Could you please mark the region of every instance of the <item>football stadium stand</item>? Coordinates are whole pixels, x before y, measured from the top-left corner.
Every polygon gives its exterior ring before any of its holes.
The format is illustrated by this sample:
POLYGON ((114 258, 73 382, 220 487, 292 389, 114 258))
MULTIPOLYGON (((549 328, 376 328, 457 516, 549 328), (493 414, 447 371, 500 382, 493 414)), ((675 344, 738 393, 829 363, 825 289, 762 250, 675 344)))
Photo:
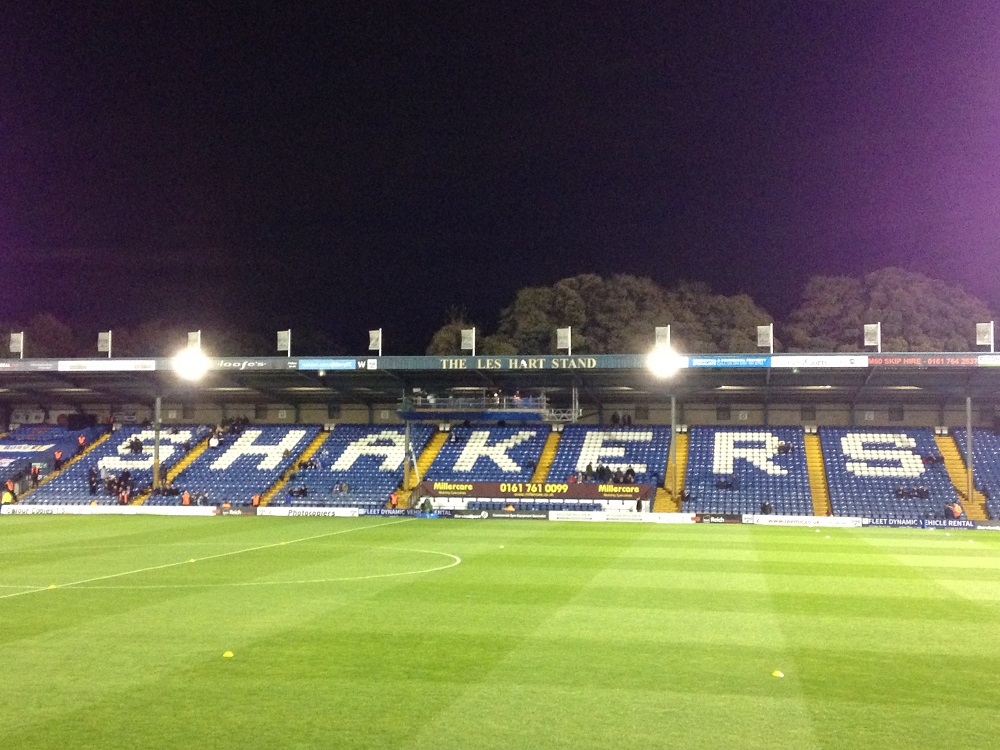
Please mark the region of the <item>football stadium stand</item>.
POLYGON ((37 425, 22 425, 10 431, 0 441, 0 457, 28 459, 29 468, 31 463, 44 463, 46 466, 42 474, 52 470, 54 463, 54 453, 59 450, 67 462, 78 450, 78 437, 84 435, 86 445, 90 445, 106 431, 104 427, 92 427, 75 430, 70 430, 61 426, 39 424, 37 425))
POLYGON ((684 506, 686 511, 733 514, 758 513, 765 501, 770 502, 773 514, 810 515, 813 509, 805 450, 803 429, 798 427, 692 427, 689 432, 689 447, 685 487, 690 499, 684 506))
MULTIPOLYGON (((985 495, 985 505, 990 518, 996 519, 1000 518, 1000 437, 992 430, 975 428, 973 434, 973 454, 975 488, 985 495)), ((961 453, 962 466, 965 466, 964 458, 967 452, 967 432, 963 429, 952 429, 952 433, 961 453)), ((965 487, 960 482, 964 502, 965 487)))
POLYGON ((662 483, 668 461, 670 440, 670 426, 628 427, 616 427, 568 425, 564 429, 547 480, 551 482, 564 482, 573 473, 584 473, 589 464, 594 470, 600 465, 606 466, 613 472, 620 470, 624 473, 630 466, 635 473, 635 483, 658 485, 662 483))
POLYGON ((541 455, 550 430, 547 425, 531 427, 454 427, 428 471, 426 479, 442 481, 472 481, 483 482, 530 481, 541 455))
MULTIPOLYGON (((181 493, 188 492, 210 504, 230 503, 236 505, 250 505, 253 495, 265 493, 296 460, 308 444, 320 431, 320 425, 279 426, 275 425, 256 425, 245 428, 238 436, 227 435, 218 447, 210 447, 175 478, 174 487, 181 493)), ((147 500, 147 504, 179 504, 182 496, 154 496, 147 500)))
POLYGON ((928 428, 821 428, 819 432, 823 451, 832 508, 835 515, 854 515, 905 519, 944 518, 944 506, 958 497, 944 463, 925 460, 940 455, 932 431, 928 428))
MULTIPOLYGON (((30 502, 42 504, 83 504, 93 502, 100 504, 113 504, 118 502, 118 497, 107 494, 102 486, 98 486, 96 493, 91 495, 88 478, 91 467, 95 468, 104 475, 117 476, 127 470, 132 477, 133 495, 152 484, 155 432, 152 428, 131 426, 121 428, 79 460, 55 475, 30 495, 30 502), (133 452, 131 446, 136 439, 141 445, 141 452, 133 452)), ((160 431, 160 467, 166 470, 182 457, 190 446, 197 442, 209 429, 202 426, 171 426, 160 431)))
MULTIPOLYGON (((271 505, 312 506, 354 506, 370 508, 384 507, 390 493, 402 484, 404 474, 405 436, 403 427, 342 424, 336 426, 309 461, 309 465, 300 467, 289 477, 289 481, 283 491, 271 501, 271 505)), ((416 456, 420 455, 434 431, 431 426, 415 425, 411 428, 411 448, 416 456)))

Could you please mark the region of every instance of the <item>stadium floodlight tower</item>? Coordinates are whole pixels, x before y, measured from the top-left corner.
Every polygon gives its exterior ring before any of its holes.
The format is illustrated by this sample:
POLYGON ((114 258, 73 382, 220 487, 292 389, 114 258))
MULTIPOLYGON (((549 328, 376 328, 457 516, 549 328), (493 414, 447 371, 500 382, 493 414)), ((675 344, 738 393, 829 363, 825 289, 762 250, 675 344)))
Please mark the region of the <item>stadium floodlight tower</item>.
MULTIPOLYGON (((687 358, 677 353, 668 345, 658 345, 647 356, 647 367, 658 379, 666 379, 674 377, 679 370, 687 366, 687 358)), ((670 495, 676 498, 678 484, 677 479, 676 442, 677 429, 676 416, 676 394, 672 392, 670 397, 671 411, 671 429, 668 462, 673 468, 670 479, 670 495)), ((664 477, 664 485, 668 479, 664 477)))
MULTIPOLYGON (((182 379, 193 382, 200 380, 208 370, 209 362, 199 345, 190 345, 174 356, 172 360, 172 369, 182 379)), ((155 399, 154 418, 153 475, 153 486, 154 490, 160 486, 160 476, 161 472, 160 459, 160 439, 162 424, 162 402, 161 395, 158 391, 155 399)))

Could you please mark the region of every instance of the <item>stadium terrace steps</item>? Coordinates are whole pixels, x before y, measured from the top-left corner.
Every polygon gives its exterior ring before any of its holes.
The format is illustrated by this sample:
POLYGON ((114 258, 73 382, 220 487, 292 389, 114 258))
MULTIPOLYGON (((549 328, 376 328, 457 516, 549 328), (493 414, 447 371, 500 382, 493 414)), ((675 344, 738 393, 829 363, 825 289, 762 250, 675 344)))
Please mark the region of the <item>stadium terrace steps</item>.
POLYGON ((988 520, 988 515, 986 511, 986 496, 977 489, 973 488, 973 496, 971 500, 966 497, 968 486, 968 469, 953 435, 936 435, 935 439, 949 476, 962 501, 966 516, 969 520, 988 520))
POLYGON ((682 508, 681 496, 684 488, 688 456, 689 441, 687 432, 674 434, 675 448, 672 455, 668 458, 663 479, 663 486, 657 486, 653 508, 654 512, 680 512, 682 508), (676 476, 676 488, 672 487, 673 477, 676 476))
POLYGON ((409 487, 404 487, 404 489, 412 490, 417 486, 418 478, 424 478, 447 440, 448 433, 436 431, 428 442, 417 461, 417 469, 416 476, 411 476, 409 487))
POLYGON ((665 486, 675 491, 679 498, 682 494, 685 486, 689 449, 689 434, 685 433, 677 433, 674 437, 676 444, 672 463, 668 460, 664 482, 665 486), (676 488, 671 488, 671 483, 676 474, 676 488))
POLYGON ((832 511, 820 439, 817 433, 805 434, 805 448, 814 516, 827 516, 832 515, 832 511))
POLYGON ((655 495, 654 499, 653 512, 680 512, 681 509, 679 499, 673 497, 668 489, 659 486, 655 488, 655 495))
MULTIPOLYGON (((208 435, 206 435, 183 457, 172 467, 167 471, 164 480, 164 484, 171 485, 175 478, 205 451, 208 446, 208 435)), ((134 505, 143 505, 152 494, 153 487, 151 485, 150 488, 137 497, 131 504, 134 505)))
POLYGON ((293 474, 297 473, 297 468, 302 461, 306 461, 313 457, 330 435, 330 431, 326 430, 322 430, 294 460, 292 464, 288 467, 282 475, 263 495, 261 499, 261 505, 265 506, 284 489, 293 474))
POLYGON ((112 433, 105 433, 86 446, 83 452, 72 457, 63 464, 62 468, 58 471, 53 471, 40 480, 38 488, 32 489, 24 493, 21 497, 21 501, 28 497, 43 487, 49 482, 55 479, 64 473, 76 463, 81 460, 111 437, 112 433))
POLYGON ((437 456, 448 437, 448 432, 435 431, 417 460, 416 471, 405 477, 397 490, 400 500, 400 507, 408 508, 413 506, 414 492, 437 456))
POLYGON ((533 475, 531 479, 532 483, 542 483, 546 481, 557 452, 561 437, 561 433, 552 431, 548 437, 539 459, 533 475))

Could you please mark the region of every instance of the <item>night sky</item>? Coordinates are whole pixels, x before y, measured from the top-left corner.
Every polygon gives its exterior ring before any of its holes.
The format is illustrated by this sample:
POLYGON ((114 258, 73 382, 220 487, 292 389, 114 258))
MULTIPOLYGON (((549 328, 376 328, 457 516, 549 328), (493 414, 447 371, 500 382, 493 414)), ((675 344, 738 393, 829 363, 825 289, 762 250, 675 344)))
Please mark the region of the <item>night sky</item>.
POLYGON ((894 264, 956 282, 1000 309, 1000 4, 988 0, 832 2, 481 3, 477 2, 71 3, 36 0, 5 9, 0 45, 0 321, 50 311, 80 326, 114 327, 162 315, 190 327, 233 325, 260 330, 319 328, 352 352, 364 352, 368 328, 386 328, 386 353, 420 353, 454 306, 488 327, 517 289, 585 272, 646 274, 666 286, 681 278, 707 282, 719 293, 747 292, 779 318, 794 308, 805 279, 814 274, 858 274, 894 264))

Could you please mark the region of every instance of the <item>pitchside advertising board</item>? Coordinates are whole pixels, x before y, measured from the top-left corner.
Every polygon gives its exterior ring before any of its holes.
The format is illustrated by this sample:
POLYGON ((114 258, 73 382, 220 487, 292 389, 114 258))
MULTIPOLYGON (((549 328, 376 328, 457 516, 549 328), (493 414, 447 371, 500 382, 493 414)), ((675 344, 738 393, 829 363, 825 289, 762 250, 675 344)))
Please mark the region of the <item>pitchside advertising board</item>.
POLYGON ((652 484, 575 483, 487 482, 424 481, 420 485, 420 496, 434 498, 471 498, 504 500, 508 499, 533 500, 638 500, 649 501, 653 494, 652 484))
POLYGON ((0 515, 124 515, 207 516, 337 517, 386 516, 429 518, 451 518, 467 520, 545 520, 565 522, 649 523, 654 524, 732 523, 813 528, 848 528, 871 527, 1000 531, 1000 520, 975 521, 967 520, 871 518, 827 516, 742 515, 711 513, 665 513, 614 511, 540 511, 520 510, 513 504, 502 510, 479 511, 441 509, 428 514, 404 509, 363 509, 355 507, 316 507, 308 508, 280 507, 238 508, 175 506, 57 505, 8 504, 0 506, 0 515))

